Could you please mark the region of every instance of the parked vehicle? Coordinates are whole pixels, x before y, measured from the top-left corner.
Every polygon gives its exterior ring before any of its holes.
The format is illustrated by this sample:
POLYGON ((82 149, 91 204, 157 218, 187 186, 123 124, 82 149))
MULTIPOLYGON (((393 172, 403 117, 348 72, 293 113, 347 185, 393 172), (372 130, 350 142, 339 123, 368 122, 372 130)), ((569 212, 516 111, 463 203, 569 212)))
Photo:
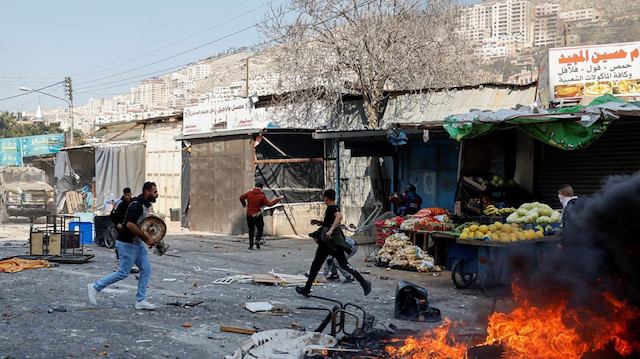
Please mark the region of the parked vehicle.
POLYGON ((53 187, 47 183, 46 174, 43 170, 33 167, 25 167, 6 167, 0 169, 0 223, 5 223, 9 221, 9 217, 16 216, 34 218, 49 215, 56 214, 55 197, 55 191, 53 187))

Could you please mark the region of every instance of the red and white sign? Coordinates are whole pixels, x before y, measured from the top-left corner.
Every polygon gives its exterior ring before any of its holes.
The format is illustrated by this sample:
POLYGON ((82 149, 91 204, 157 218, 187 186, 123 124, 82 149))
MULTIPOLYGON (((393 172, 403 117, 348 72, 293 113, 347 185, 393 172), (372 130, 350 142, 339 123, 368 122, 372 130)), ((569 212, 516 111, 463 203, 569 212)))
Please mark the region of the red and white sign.
MULTIPOLYGON (((625 43, 548 49, 548 55, 541 64, 548 60, 548 89, 550 100, 555 103, 565 99, 580 99, 585 96, 601 96, 605 94, 610 94, 621 97, 629 97, 640 96, 640 42, 625 43)), ((546 80, 540 77, 540 90, 547 86, 546 80)))

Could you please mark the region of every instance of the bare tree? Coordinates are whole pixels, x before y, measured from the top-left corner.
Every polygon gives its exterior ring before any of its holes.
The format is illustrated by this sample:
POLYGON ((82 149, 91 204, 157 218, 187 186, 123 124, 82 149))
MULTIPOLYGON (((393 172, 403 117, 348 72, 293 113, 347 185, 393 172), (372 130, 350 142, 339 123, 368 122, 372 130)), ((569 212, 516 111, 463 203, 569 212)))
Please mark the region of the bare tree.
MULTIPOLYGON (((466 66, 462 45, 456 37, 457 7, 449 0, 290 0, 286 5, 271 9, 261 27, 269 47, 265 52, 272 58, 275 70, 281 76, 279 90, 284 94, 280 99, 281 107, 295 110, 290 117, 296 125, 318 125, 313 119, 334 120, 330 127, 337 128, 355 125, 340 122, 344 95, 362 96, 365 112, 365 124, 374 127, 379 126, 389 90, 415 90, 431 88, 444 88, 465 84, 466 66), (319 107, 332 113, 320 115, 319 107)), ((384 198, 379 160, 375 157, 371 164, 372 185, 376 199, 384 198)))
POLYGON ((465 84, 466 64, 462 46, 455 35, 455 27, 457 20, 457 9, 450 0, 290 0, 286 5, 271 9, 262 26, 262 31, 271 46, 266 52, 273 58, 276 72, 281 75, 280 91, 288 92, 281 102, 299 104, 319 101, 326 105, 339 105, 345 94, 361 95, 365 106, 368 125, 378 127, 387 90, 410 90, 432 88, 442 88, 465 84))

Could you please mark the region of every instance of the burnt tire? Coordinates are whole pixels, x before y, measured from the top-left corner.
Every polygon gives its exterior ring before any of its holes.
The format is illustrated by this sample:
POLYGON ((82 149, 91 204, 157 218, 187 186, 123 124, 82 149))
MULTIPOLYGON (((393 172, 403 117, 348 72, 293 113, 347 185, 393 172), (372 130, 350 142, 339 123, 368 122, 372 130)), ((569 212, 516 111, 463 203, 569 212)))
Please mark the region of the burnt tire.
POLYGON ((465 259, 458 259, 453 265, 451 270, 452 282, 454 283, 455 287, 459 289, 463 289, 468 287, 475 282, 477 276, 473 273, 467 273, 465 269, 465 259))
POLYGON ((117 236, 116 231, 114 228, 109 228, 104 235, 104 240, 105 246, 110 249, 111 249, 115 248, 117 236))

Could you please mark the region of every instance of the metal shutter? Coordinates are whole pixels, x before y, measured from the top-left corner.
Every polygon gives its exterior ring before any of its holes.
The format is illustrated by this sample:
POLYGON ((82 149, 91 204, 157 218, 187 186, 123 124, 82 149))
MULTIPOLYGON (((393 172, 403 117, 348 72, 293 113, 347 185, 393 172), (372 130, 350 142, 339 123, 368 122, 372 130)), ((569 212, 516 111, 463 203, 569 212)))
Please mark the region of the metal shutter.
POLYGON ((623 118, 613 122, 602 136, 586 149, 571 151, 557 149, 536 140, 534 159, 534 194, 539 200, 556 208, 560 206, 557 196, 557 188, 561 185, 566 183, 572 185, 577 195, 590 195, 600 188, 603 180, 608 176, 615 174, 632 174, 640 169, 640 118, 634 117, 623 118))

